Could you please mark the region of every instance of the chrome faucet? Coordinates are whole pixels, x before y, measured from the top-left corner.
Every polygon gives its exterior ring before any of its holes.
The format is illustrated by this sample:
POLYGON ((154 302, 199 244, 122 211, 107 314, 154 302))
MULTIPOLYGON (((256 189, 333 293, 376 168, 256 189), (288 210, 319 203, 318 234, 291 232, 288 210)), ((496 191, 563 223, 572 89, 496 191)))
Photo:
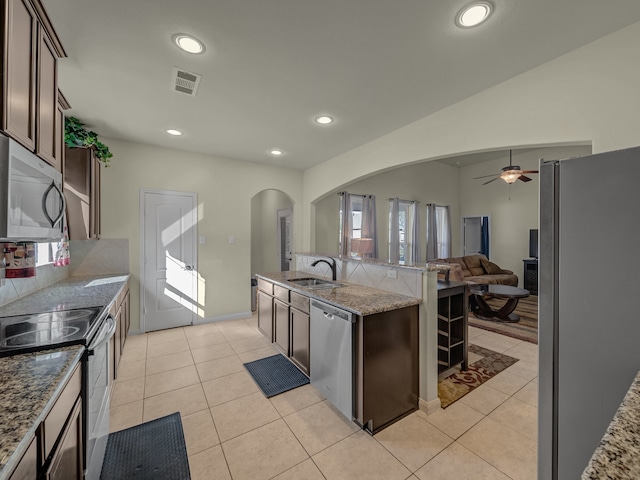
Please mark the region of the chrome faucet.
POLYGON ((337 280, 337 269, 336 260, 330 257, 329 256, 329 261, 325 259, 321 259, 317 260, 311 264, 311 266, 315 266, 318 264, 323 262, 328 264, 330 266, 332 273, 332 280, 335 281, 337 280))

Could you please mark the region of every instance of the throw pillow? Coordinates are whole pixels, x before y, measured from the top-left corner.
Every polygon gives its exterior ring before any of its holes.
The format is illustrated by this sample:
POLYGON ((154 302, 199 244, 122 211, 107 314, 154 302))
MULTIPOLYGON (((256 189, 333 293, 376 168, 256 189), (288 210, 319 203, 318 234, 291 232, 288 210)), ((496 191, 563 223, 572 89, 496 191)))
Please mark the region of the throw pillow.
POLYGON ((484 269, 487 274, 500 274, 502 273, 502 269, 496 264, 484 258, 480 258, 480 261, 484 269))

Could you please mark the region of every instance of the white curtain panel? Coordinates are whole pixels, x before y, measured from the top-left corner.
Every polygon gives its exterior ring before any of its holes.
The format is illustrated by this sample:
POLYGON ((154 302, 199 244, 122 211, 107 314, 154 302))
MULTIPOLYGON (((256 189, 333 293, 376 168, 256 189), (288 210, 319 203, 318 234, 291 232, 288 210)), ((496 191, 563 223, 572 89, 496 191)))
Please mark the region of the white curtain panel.
POLYGON ((399 198, 394 198, 389 200, 389 209, 390 213, 389 218, 389 263, 398 263, 399 261, 400 236, 399 213, 399 206, 400 202, 399 198))
POLYGON ((375 196, 373 195, 363 195, 362 204, 362 238, 367 238, 372 239, 373 246, 370 253, 366 254, 368 258, 378 258, 377 222, 375 196))
POLYGON ((351 195, 347 192, 339 192, 340 200, 340 214, 339 237, 339 251, 342 256, 349 256, 350 239, 351 231, 352 231, 351 224, 352 214, 350 205, 351 205, 350 199, 351 195))
POLYGON ((447 258, 451 257, 451 238, 452 236, 451 231, 450 210, 450 206, 436 206, 436 217, 438 225, 439 236, 438 241, 438 253, 440 258, 447 258))
POLYGON ((426 204, 426 258, 427 262, 439 258, 438 253, 437 231, 436 210, 436 204, 426 204))
POLYGON ((420 232, 420 228, 419 201, 413 201, 412 215, 411 226, 411 245, 410 254, 411 256, 410 261, 416 264, 421 263, 420 232))
POLYGON ((433 204, 427 204, 427 215, 426 213, 427 230, 426 261, 431 261, 440 258, 449 258, 451 255, 451 231, 450 210, 450 206, 440 206, 433 204))

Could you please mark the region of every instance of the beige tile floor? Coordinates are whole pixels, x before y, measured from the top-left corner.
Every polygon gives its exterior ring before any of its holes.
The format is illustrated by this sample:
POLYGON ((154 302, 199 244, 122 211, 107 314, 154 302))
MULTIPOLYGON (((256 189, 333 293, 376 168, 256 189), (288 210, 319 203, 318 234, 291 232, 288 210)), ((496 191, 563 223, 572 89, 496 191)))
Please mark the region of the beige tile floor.
POLYGON ((470 327, 471 342, 518 358, 518 362, 446 409, 427 416, 421 412, 415 412, 372 437, 344 419, 310 384, 266 400, 243 366, 242 363, 275 354, 275 350, 257 330, 255 317, 168 330, 130 337, 126 343, 112 397, 111 432, 178 411, 182 417, 192 479, 297 479, 438 480, 453 479, 521 480, 536 479, 537 422, 537 346, 497 334, 470 327))

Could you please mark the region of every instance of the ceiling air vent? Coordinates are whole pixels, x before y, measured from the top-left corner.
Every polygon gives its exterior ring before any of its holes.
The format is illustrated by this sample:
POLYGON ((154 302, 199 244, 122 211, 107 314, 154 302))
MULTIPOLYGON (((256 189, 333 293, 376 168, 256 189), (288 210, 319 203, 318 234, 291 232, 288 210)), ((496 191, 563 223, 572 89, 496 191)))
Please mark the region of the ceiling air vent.
POLYGON ((173 67, 173 76, 172 89, 177 92, 185 93, 191 96, 195 96, 202 76, 198 74, 176 67, 173 67))

